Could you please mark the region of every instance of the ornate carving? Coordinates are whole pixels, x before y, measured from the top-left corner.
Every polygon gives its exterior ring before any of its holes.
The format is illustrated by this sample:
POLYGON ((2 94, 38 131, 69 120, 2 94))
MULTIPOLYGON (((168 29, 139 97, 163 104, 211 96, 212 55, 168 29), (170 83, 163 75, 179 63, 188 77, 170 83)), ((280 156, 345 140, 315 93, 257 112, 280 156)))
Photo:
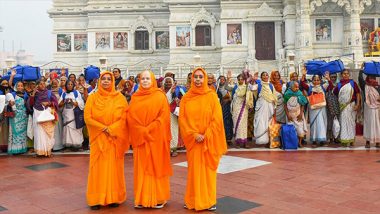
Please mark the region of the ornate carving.
POLYGON ((294 5, 286 5, 283 11, 283 14, 284 16, 289 15, 296 14, 296 6, 294 5))
POLYGON ((249 17, 259 17, 278 16, 282 16, 282 14, 280 10, 275 10, 277 9, 272 8, 265 2, 264 1, 260 7, 249 12, 249 17))
POLYGON ((194 14, 190 21, 192 28, 194 28, 195 30, 196 25, 200 22, 204 21, 209 23, 212 29, 213 28, 214 28, 216 23, 216 19, 214 15, 209 12, 203 7, 198 12, 194 14))
POLYGON ((138 29, 145 28, 150 33, 152 33, 153 29, 153 24, 149 22, 148 23, 148 19, 147 21, 144 16, 140 15, 137 19, 135 23, 131 26, 131 32, 133 33, 138 29))
MULTIPOLYGON (((364 10, 366 6, 371 6, 372 4, 372 0, 360 0, 359 3, 360 12, 361 14, 364 10)), ((380 0, 376 0, 378 1, 380 0)))
MULTIPOLYGON (((343 7, 346 11, 346 12, 350 14, 351 12, 351 4, 349 0, 331 0, 333 2, 337 4, 338 6, 343 7)), ((328 2, 329 0, 312 0, 310 4, 310 9, 313 13, 315 11, 316 7, 319 7, 323 5, 323 4, 328 2)))

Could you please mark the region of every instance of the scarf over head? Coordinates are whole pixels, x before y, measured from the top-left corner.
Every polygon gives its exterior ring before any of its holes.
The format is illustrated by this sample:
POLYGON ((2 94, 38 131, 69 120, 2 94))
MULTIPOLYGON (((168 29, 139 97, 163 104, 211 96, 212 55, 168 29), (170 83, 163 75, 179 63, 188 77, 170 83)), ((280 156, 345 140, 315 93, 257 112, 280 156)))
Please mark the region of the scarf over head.
POLYGON ((301 105, 306 105, 308 103, 307 99, 300 90, 293 92, 292 87, 293 87, 295 83, 293 80, 290 84, 290 88, 287 90, 286 91, 284 95, 284 100, 286 104, 290 98, 295 96, 296 98, 297 96, 298 103, 301 105))
POLYGON ((218 99, 217 94, 212 92, 207 85, 208 80, 206 71, 202 68, 196 68, 192 73, 191 82, 191 86, 188 92, 183 97, 180 104, 180 108, 179 123, 181 135, 182 136, 187 150, 189 151, 193 149, 198 143, 195 142, 195 138, 198 133, 205 136, 205 140, 201 143, 206 165, 212 170, 216 170, 221 156, 223 154, 227 151, 225 134, 223 122, 223 116, 221 106, 218 99), (194 81, 194 75, 197 70, 201 71, 204 77, 204 83, 199 87, 195 86, 194 81), (196 119, 194 118, 194 114, 196 114, 196 119))
POLYGON ((275 81, 275 77, 274 77, 277 72, 280 75, 278 71, 272 71, 270 75, 270 81, 274 87, 277 92, 282 93, 282 84, 280 79, 276 80, 275 81))
POLYGON ((116 155, 121 158, 129 147, 128 141, 128 137, 126 129, 126 112, 128 105, 124 96, 119 92, 115 90, 113 73, 106 71, 101 73, 98 82, 98 90, 88 97, 84 110, 85 121, 88 129, 90 139, 91 149, 96 158, 90 158, 90 167, 94 164, 97 158, 101 153, 109 151, 114 145, 116 149, 116 155), (111 78, 110 88, 106 89, 101 86, 101 78, 108 73, 111 78), (109 136, 102 130, 107 127, 109 131, 109 136))
POLYGON ((157 83, 154 74, 150 71, 143 71, 145 72, 149 72, 152 84, 149 88, 144 88, 141 83, 137 92, 132 95, 127 117, 130 133, 131 143, 134 149, 145 151, 145 158, 140 159, 145 167, 145 173, 152 176, 159 177, 168 176, 172 174, 172 169, 170 166, 170 143, 171 139, 170 120, 170 108, 165 93, 157 87, 157 83))

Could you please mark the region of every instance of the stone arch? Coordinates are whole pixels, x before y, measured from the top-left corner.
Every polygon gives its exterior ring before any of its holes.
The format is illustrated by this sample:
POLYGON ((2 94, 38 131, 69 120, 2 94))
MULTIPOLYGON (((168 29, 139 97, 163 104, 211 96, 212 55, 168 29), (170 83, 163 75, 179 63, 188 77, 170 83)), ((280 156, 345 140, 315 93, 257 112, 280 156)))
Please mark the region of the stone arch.
MULTIPOLYGON (((330 1, 335 3, 346 10, 346 12, 350 14, 351 12, 351 4, 349 0, 331 0, 330 1)), ((310 3, 310 9, 312 13, 316 8, 317 7, 322 6, 323 4, 328 2, 329 0, 312 0, 310 3)))
POLYGON ((204 8, 202 7, 199 12, 198 12, 192 17, 190 21, 192 28, 195 28, 199 22, 204 22, 202 21, 208 22, 212 29, 213 27, 214 29, 216 22, 216 18, 209 12, 204 8))
POLYGON ((142 15, 140 16, 139 16, 137 20, 131 27, 131 32, 133 33, 137 30, 143 28, 144 28, 151 34, 153 30, 153 26, 152 23, 148 22, 142 15))

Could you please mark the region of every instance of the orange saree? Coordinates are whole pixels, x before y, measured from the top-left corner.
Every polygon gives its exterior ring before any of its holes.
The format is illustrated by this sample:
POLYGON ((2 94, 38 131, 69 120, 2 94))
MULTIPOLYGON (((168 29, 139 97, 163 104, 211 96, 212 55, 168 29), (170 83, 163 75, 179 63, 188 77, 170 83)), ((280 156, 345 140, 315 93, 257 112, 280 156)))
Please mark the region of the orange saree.
POLYGON ((193 71, 191 86, 189 92, 185 94, 181 101, 180 106, 179 124, 181 133, 187 150, 188 172, 187 184, 185 198, 185 203, 188 209, 203 210, 209 208, 216 204, 216 172, 221 156, 227 151, 227 147, 224 129, 222 110, 217 96, 207 85, 207 74, 202 68, 198 68, 193 71), (196 87, 194 84, 194 72, 200 70, 203 72, 204 80, 202 87, 196 87), (203 142, 198 143, 194 140, 197 134, 205 135, 203 142))
POLYGON ((165 204, 170 197, 170 183, 169 178, 172 174, 172 170, 170 162, 170 142, 171 138, 170 123, 170 111, 166 96, 157 86, 154 75, 150 72, 152 82, 152 86, 148 89, 144 89, 141 85, 136 93, 132 95, 127 118, 130 136, 130 142, 132 143, 134 155, 134 184, 135 206, 154 207, 160 204, 165 204))
POLYGON ((114 79, 111 72, 104 72, 99 79, 99 87, 98 91, 88 97, 84 110, 84 115, 90 138, 90 161, 87 191, 87 202, 89 206, 102 205, 106 205, 114 203, 123 203, 126 199, 126 190, 124 174, 124 153, 129 148, 127 135, 126 118, 126 112, 128 105, 125 98, 121 93, 116 91, 114 87, 114 79), (112 77, 112 86, 111 90, 105 90, 100 85, 100 80, 104 74, 110 74, 112 77), (103 131, 104 128, 108 128, 109 134, 103 131))

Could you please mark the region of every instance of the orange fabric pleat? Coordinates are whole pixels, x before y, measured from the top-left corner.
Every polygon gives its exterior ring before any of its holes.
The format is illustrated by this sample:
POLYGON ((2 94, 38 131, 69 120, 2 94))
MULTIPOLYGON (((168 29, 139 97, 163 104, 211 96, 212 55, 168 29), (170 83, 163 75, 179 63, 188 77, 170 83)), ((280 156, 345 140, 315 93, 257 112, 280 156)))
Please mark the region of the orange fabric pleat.
POLYGON ((188 208, 198 210, 206 209, 216 204, 216 172, 221 156, 226 153, 227 147, 224 130, 222 110, 216 93, 210 90, 207 85, 207 73, 201 68, 197 68, 193 71, 192 78, 192 84, 190 89, 181 100, 180 107, 179 123, 181 135, 184 141, 187 150, 188 172, 187 184, 185 198, 185 203, 188 208), (202 86, 197 88, 194 84, 194 72, 201 69, 205 78, 202 86), (195 138, 196 134, 201 134, 205 136, 204 142, 199 143, 195 143, 195 138))
POLYGON ((134 183, 135 205, 141 205, 145 207, 152 207, 167 201, 170 197, 170 189, 169 178, 172 174, 172 170, 170 160, 170 142, 171 138, 170 123, 170 114, 169 105, 167 101, 166 96, 161 90, 157 88, 155 77, 151 71, 150 73, 153 85, 148 89, 142 88, 141 83, 137 92, 132 96, 127 116, 130 137, 130 141, 133 147, 134 153, 134 183))
POLYGON ((89 206, 100 205, 105 205, 113 203, 123 203, 126 199, 126 190, 124 174, 124 153, 129 147, 127 135, 126 118, 126 112, 128 105, 124 96, 119 92, 115 91, 114 84, 114 79, 111 72, 103 72, 98 83, 99 88, 97 92, 89 96, 85 106, 84 113, 85 120, 89 134, 90 140, 90 161, 87 190, 87 202, 89 206), (104 74, 110 74, 112 78, 112 87, 109 91, 100 87, 100 79, 104 74), (102 130, 107 126, 108 128, 110 135, 106 135, 102 130))

